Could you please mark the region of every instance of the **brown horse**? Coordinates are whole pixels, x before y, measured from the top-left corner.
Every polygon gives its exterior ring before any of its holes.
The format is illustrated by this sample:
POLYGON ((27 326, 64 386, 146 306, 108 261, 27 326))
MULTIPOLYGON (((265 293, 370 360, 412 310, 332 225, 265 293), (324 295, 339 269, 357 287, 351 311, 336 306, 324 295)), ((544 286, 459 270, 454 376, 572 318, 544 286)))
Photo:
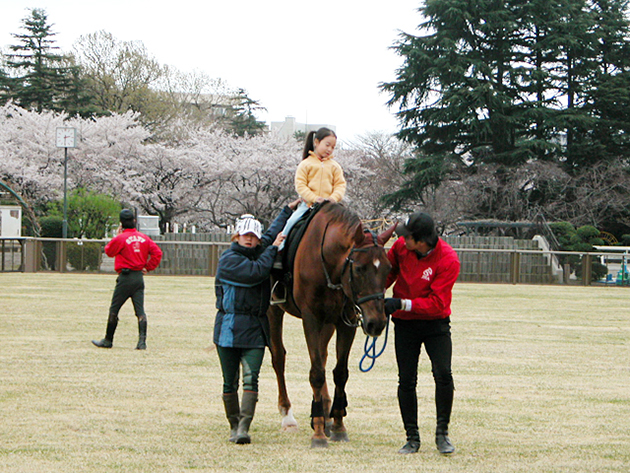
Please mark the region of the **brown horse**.
POLYGON ((279 396, 279 410, 283 417, 282 427, 286 430, 297 428, 287 391, 284 373, 286 352, 282 339, 282 326, 284 311, 301 319, 311 362, 309 378, 313 393, 311 412, 313 431, 311 447, 328 447, 326 433, 330 433, 331 441, 349 441, 343 421, 347 404, 345 388, 348 377, 348 361, 357 326, 361 326, 366 335, 375 337, 381 334, 387 323, 383 302, 386 278, 391 268, 383 246, 393 231, 393 227, 377 239, 370 233, 365 233, 357 215, 338 204, 327 202, 312 219, 298 247, 294 263, 292 293, 285 304, 269 307, 268 316, 270 322, 272 363, 277 377, 279 396), (337 334, 336 347, 336 366, 333 371, 335 390, 332 402, 328 391, 325 372, 329 342, 336 329, 337 334))

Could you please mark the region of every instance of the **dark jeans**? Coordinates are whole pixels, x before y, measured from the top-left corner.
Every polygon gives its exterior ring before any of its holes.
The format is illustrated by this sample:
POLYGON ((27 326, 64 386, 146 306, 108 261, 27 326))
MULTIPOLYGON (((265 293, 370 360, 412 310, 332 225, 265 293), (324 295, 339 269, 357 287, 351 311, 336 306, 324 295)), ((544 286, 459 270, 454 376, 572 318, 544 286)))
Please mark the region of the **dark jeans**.
POLYGON ((393 318, 395 326, 395 349, 399 374, 398 395, 402 418, 408 437, 415 432, 416 437, 418 432, 416 387, 419 358, 423 344, 431 362, 433 376, 435 383, 435 399, 437 415, 437 432, 447 432, 453 401, 454 384, 451 370, 452 346, 450 327, 450 318, 438 320, 402 320, 393 318))
POLYGON ((258 392, 258 383, 259 375, 265 352, 265 348, 243 348, 225 347, 217 346, 217 350, 220 360, 224 383, 223 384, 223 393, 234 393, 238 391, 239 375, 239 366, 242 365, 243 369, 243 389, 246 391, 258 392))
POLYGON ((127 273, 120 273, 117 278, 115 287, 109 311, 109 322, 113 323, 118 321, 118 315, 121 308, 126 301, 131 297, 135 313, 139 320, 146 320, 146 315, 144 309, 144 293, 145 285, 142 271, 131 271, 127 273))

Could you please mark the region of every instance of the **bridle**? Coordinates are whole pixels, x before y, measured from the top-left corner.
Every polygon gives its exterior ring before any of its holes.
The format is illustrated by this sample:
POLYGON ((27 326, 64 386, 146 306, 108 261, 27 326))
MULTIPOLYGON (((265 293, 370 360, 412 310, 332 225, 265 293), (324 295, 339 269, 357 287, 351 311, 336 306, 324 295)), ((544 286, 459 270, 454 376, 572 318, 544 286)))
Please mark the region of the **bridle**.
MULTIPOLYGON (((325 228, 320 247, 320 256, 325 277, 327 283, 327 287, 333 290, 342 290, 345 297, 344 306, 341 317, 344 324, 350 327, 355 327, 362 326, 363 322, 363 311, 360 305, 370 301, 375 300, 384 299, 384 293, 380 292, 361 297, 358 297, 353 284, 354 280, 354 272, 353 268, 354 262, 353 255, 356 253, 367 252, 372 247, 362 248, 353 247, 344 262, 341 274, 341 282, 338 284, 333 284, 327 269, 324 254, 324 244, 327 231, 330 222, 328 222, 325 228), (354 307, 354 313, 356 317, 356 322, 354 322, 346 315, 345 304, 349 300, 354 307), (349 288, 350 296, 344 286, 343 281, 343 277, 346 271, 349 271, 349 288)), ((370 231, 373 242, 373 246, 378 247, 376 236, 370 231)))

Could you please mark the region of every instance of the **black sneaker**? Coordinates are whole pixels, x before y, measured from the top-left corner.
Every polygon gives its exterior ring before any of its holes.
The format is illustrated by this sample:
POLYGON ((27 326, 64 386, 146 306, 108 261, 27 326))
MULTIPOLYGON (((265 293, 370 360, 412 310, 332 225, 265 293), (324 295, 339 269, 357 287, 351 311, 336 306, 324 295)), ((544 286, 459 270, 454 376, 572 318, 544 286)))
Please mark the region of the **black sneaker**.
POLYGON ((403 447, 398 450, 399 455, 400 454, 406 454, 417 453, 420 447, 420 441, 413 440, 409 440, 403 447))
POLYGON ((444 455, 452 454, 455 450, 455 448, 451 442, 447 434, 443 433, 439 433, 441 434, 436 434, 436 445, 439 452, 444 455))
POLYGON ((113 342, 106 339, 101 339, 103 340, 92 340, 92 342, 96 347, 105 348, 112 348, 113 344, 111 343, 113 342))

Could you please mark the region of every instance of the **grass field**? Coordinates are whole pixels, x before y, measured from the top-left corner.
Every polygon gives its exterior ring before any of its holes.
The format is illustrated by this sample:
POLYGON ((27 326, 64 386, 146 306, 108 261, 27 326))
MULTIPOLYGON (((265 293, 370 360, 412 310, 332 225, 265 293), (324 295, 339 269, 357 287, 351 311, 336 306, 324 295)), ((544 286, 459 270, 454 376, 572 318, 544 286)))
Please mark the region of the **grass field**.
POLYGON ((299 320, 289 317, 284 325, 288 352, 287 380, 300 430, 296 433, 281 433, 274 374, 267 354, 262 372, 260 401, 252 427, 252 445, 237 446, 227 442, 228 429, 222 408, 220 368, 211 342, 214 317, 213 278, 148 276, 146 302, 149 323, 148 350, 136 352, 137 326, 130 301, 122 310, 113 350, 96 349, 89 340, 103 338, 114 275, 0 274, 0 471, 5 472, 325 472, 630 472, 630 291, 621 288, 456 284, 453 309, 454 371, 456 393, 450 435, 458 451, 448 458, 438 455, 433 441, 434 425, 433 383, 427 358, 423 353, 418 391, 422 446, 419 454, 402 456, 395 452, 405 442, 396 399, 396 372, 391 335, 386 351, 368 374, 357 369, 365 337, 358 337, 351 356, 347 426, 352 442, 332 445, 326 450, 310 450, 309 416, 311 399, 306 350, 299 320))

